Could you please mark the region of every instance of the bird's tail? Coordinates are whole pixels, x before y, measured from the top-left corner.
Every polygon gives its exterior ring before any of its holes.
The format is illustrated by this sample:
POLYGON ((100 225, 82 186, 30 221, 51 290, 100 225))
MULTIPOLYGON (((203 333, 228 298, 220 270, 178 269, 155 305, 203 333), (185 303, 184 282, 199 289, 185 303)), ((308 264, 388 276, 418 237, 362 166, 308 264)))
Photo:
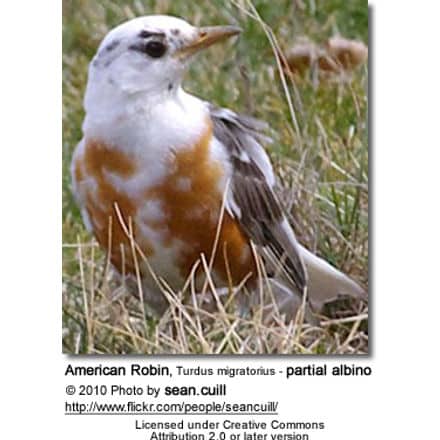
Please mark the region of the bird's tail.
POLYGON ((354 281, 322 259, 313 254, 304 247, 300 245, 302 257, 306 267, 308 275, 308 285, 307 292, 309 300, 313 308, 317 311, 321 310, 323 305, 328 302, 341 296, 349 296, 354 298, 367 299, 367 292, 354 281))

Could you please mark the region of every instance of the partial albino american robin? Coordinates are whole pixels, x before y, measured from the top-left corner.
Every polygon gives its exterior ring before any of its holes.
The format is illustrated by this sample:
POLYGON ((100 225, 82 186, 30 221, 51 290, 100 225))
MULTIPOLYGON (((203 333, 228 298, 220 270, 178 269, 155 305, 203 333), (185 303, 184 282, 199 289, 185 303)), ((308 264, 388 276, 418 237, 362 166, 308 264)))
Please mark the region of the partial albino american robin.
MULTIPOLYGON (((73 189, 86 225, 109 255, 112 263, 119 272, 127 276, 139 276, 146 302, 160 314, 167 308, 167 302, 156 279, 163 279, 173 290, 181 289, 202 254, 211 265, 211 276, 218 288, 245 285, 247 292, 257 288, 258 278, 254 249, 273 267, 281 268, 287 296, 279 295, 281 308, 297 307, 306 291, 311 305, 318 308, 325 302, 340 295, 362 296, 365 292, 356 283, 299 244, 274 192, 275 176, 267 154, 260 143, 264 141, 265 123, 213 105, 185 92, 180 84, 187 66, 194 53, 241 32, 236 26, 195 27, 181 19, 169 16, 147 16, 131 20, 116 27, 105 37, 91 63, 84 103, 86 114, 83 126, 83 138, 74 152, 72 164, 73 189)), ((195 270, 195 286, 200 289, 205 279, 204 270, 195 270)))

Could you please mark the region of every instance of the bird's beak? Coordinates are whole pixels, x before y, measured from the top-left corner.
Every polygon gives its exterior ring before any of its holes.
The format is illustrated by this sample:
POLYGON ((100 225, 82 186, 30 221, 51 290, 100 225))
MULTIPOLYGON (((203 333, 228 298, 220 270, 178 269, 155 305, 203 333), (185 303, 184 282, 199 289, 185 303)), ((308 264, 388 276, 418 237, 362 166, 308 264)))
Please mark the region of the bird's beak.
POLYGON ((216 43, 224 40, 241 32, 241 28, 234 26, 214 26, 210 27, 204 27, 198 28, 195 38, 182 46, 175 54, 180 58, 185 59, 198 52, 216 43))

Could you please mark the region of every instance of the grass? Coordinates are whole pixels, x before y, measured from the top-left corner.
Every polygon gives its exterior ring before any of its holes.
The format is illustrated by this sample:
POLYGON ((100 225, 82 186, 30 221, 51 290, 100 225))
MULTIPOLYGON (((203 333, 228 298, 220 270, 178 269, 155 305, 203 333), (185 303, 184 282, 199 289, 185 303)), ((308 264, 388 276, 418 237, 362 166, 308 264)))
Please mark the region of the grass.
POLYGON ((87 77, 87 66, 103 36, 114 26, 134 16, 162 13, 181 16, 196 25, 236 23, 244 30, 236 44, 227 43, 210 48, 193 63, 184 83, 186 90, 218 105, 253 115, 270 123, 274 140, 268 149, 279 178, 278 192, 289 213, 300 241, 368 289, 368 105, 367 98, 368 71, 365 65, 349 74, 323 78, 312 71, 302 77, 287 76, 283 87, 272 48, 261 22, 252 17, 253 6, 272 31, 282 49, 287 49, 303 35, 320 44, 335 33, 368 42, 368 17, 367 2, 363 0, 280 0, 276 3, 266 0, 218 0, 203 2, 127 0, 120 2, 108 0, 64 0, 63 8, 63 351, 69 353, 222 353, 254 353, 359 354, 368 352, 367 305, 350 301, 338 301, 329 305, 319 328, 300 322, 285 323, 275 312, 271 323, 266 323, 260 310, 248 317, 239 317, 231 303, 212 313, 198 308, 190 285, 185 292, 168 292, 171 307, 160 320, 149 317, 138 298, 128 294, 106 262, 106 258, 85 229, 72 196, 69 168, 72 153, 81 136, 81 125, 83 117, 82 100, 87 77))

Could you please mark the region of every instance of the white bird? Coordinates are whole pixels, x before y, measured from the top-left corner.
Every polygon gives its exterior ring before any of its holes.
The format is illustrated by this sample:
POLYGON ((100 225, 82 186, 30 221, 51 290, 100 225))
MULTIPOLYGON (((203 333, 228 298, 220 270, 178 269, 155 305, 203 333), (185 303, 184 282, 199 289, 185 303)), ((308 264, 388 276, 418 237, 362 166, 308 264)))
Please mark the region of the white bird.
POLYGON ((83 138, 75 150, 72 162, 73 189, 86 225, 107 252, 117 270, 126 277, 140 276, 145 301, 161 315, 168 305, 157 280, 163 280, 176 291, 181 289, 192 270, 196 286, 200 290, 205 280, 204 270, 195 267, 203 254, 210 266, 212 277, 218 288, 242 285, 251 292, 257 289, 258 273, 251 242, 268 266, 268 271, 281 271, 279 280, 271 280, 280 311, 293 318, 306 290, 312 309, 319 310, 324 303, 341 295, 365 297, 364 290, 345 275, 299 244, 274 192, 275 177, 269 158, 262 146, 266 124, 249 117, 216 106, 185 92, 182 87, 182 80, 188 64, 194 54, 215 43, 237 34, 241 31, 235 26, 195 27, 178 18, 158 15, 133 19, 111 30, 102 42, 90 65, 84 104, 86 113, 83 125, 83 138))

